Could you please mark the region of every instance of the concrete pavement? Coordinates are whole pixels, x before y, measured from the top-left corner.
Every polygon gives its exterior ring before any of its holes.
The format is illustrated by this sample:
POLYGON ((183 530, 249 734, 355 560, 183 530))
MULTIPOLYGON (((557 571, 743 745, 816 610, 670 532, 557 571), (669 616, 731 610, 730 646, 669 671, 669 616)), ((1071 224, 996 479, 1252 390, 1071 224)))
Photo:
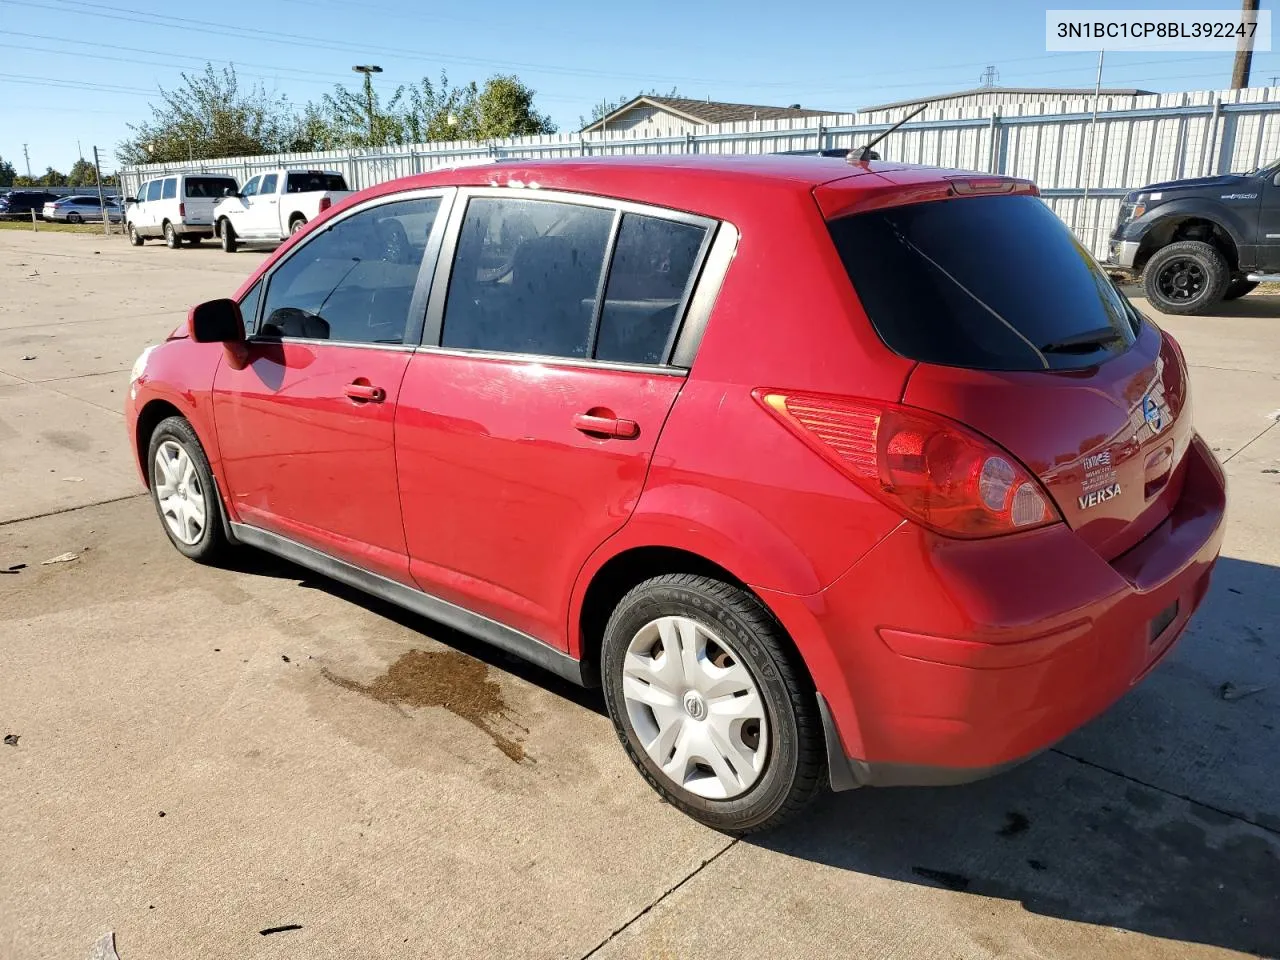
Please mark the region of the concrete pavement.
POLYGON ((128 246, 118 238, 0 233, 0 477, 0 568, 28 565, 0 579, 0 733, 20 736, 0 751, 0 960, 83 956, 110 929, 122 960, 219 957, 829 957, 1201 957, 1280 953, 1280 473, 1280 335, 1280 297, 1253 294, 1212 318, 1167 318, 1191 362, 1197 424, 1227 464, 1231 501, 1226 550, 1204 609, 1170 660, 1106 715, 1039 759, 995 780, 948 790, 867 791, 824 798, 804 820, 765 838, 732 842, 663 806, 627 763, 597 698, 457 634, 260 554, 246 553, 230 571, 193 566, 171 548, 137 482, 119 414, 133 357, 179 322, 192 301, 230 293, 260 255, 128 246), (78 560, 41 565, 67 551, 78 560))

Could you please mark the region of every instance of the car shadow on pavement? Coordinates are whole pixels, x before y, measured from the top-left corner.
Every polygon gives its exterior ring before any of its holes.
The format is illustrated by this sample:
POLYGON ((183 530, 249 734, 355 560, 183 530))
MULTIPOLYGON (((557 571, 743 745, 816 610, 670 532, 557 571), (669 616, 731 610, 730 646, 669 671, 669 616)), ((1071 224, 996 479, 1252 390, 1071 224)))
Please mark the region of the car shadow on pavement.
POLYGON ((508 653, 482 640, 378 598, 359 589, 310 571, 289 561, 258 550, 235 550, 227 566, 241 573, 296 581, 300 588, 321 590, 433 640, 537 686, 564 699, 602 715, 606 714, 603 698, 597 689, 585 689, 524 659, 508 653))
POLYGON ((775 852, 860 873, 1020 902, 1033 913, 1268 956, 1280 955, 1280 720, 1280 568, 1224 558, 1218 566, 1209 598, 1171 658, 1109 712, 1055 748, 1003 776, 961 787, 868 789, 823 797, 805 817, 751 842, 775 852))
POLYGON ((1212 315, 1220 317, 1265 317, 1280 318, 1280 295, 1254 293, 1235 300, 1222 302, 1213 308, 1212 315))

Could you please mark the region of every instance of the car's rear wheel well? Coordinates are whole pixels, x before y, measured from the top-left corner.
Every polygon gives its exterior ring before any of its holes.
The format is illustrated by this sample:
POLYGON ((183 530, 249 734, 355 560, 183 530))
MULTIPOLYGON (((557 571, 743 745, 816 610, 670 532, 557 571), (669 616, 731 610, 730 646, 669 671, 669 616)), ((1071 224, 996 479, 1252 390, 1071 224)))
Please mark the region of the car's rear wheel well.
POLYGON ((152 400, 147 403, 139 414, 136 424, 135 445, 141 471, 149 490, 151 483, 151 470, 147 460, 147 453, 152 435, 159 424, 166 419, 173 416, 183 416, 180 410, 170 403, 162 400, 152 400))
POLYGON ((1142 240, 1134 264, 1135 269, 1140 271, 1158 250, 1173 243, 1183 241, 1197 241, 1209 243, 1223 255, 1233 273, 1239 270, 1239 254, 1235 244, 1229 233, 1218 222, 1198 217, 1171 218, 1154 226, 1142 240))
POLYGON ((300 212, 295 212, 290 215, 288 223, 291 228, 296 222, 301 221, 305 222, 306 218, 304 214, 300 212))
MULTIPOLYGON (((581 644, 580 657, 584 665, 583 674, 593 684, 598 684, 600 676, 600 650, 606 626, 618 602, 632 589, 646 580, 669 574, 690 574, 704 576, 730 584, 751 595, 768 611, 769 607, 749 586, 727 569, 695 553, 672 547, 651 546, 634 548, 623 552, 607 561, 594 576, 585 593, 580 616, 581 644)), ((812 687, 813 682, 806 665, 780 622, 779 628, 792 644, 796 659, 803 669, 803 674, 812 687)))

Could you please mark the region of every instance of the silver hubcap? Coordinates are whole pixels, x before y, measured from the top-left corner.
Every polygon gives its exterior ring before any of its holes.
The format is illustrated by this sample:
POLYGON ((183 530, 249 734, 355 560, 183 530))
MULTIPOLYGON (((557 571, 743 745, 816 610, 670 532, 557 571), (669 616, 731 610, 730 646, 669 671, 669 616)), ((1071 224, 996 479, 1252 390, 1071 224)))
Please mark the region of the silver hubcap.
POLYGON ((205 493, 193 462, 185 449, 175 441, 165 440, 157 449, 153 473, 153 484, 162 515, 171 533, 182 542, 191 545, 198 543, 204 532, 208 510, 205 493))
POLYGON ((623 696, 631 726, 648 755, 676 785, 702 798, 725 800, 741 795, 753 786, 765 766, 769 739, 766 712, 756 681, 734 649, 706 627, 689 618, 669 615, 645 625, 630 642, 623 665, 623 696))

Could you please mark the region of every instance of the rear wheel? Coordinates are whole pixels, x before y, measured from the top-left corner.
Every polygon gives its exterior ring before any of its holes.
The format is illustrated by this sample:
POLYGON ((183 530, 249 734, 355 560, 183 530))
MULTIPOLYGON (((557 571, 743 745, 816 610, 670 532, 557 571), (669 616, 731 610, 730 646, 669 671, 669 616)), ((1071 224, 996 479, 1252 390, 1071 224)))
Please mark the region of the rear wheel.
POLYGON ((1223 296, 1224 301, 1234 300, 1242 297, 1248 294, 1258 286, 1258 282, 1249 280, 1243 277, 1238 277, 1232 279, 1229 283, 1223 296))
POLYGON ((128 229, 129 241, 134 246, 142 246, 144 242, 144 238, 138 233, 134 224, 128 223, 128 229))
POLYGON ((79 224, 83 222, 83 218, 81 214, 72 210, 67 216, 67 222, 73 224, 79 224))
POLYGON ((163 420, 152 433, 148 450, 151 495, 164 529, 174 547, 189 558, 202 563, 214 563, 228 546, 222 523, 221 505, 206 455, 190 423, 179 415, 163 420))
POLYGON ((171 249, 178 249, 180 246, 180 239, 172 223, 167 220, 163 226, 164 237, 166 245, 171 249))
POLYGON ((300 231, 307 223, 305 217, 298 216, 293 219, 290 224, 290 235, 294 234, 300 231))
POLYGON ((230 254, 236 252, 238 244, 234 229, 229 221, 225 218, 221 221, 219 233, 222 250, 230 254))
POLYGON ((675 574, 650 579, 628 592, 615 608, 606 628, 601 651, 602 684, 607 708, 627 753, 646 780, 674 807, 716 829, 740 835, 773 828, 801 809, 822 787, 825 764, 824 740, 813 689, 795 652, 780 626, 756 598, 736 586, 702 576, 675 574))
POLYGON ((1230 281, 1230 269, 1225 257, 1212 245, 1199 241, 1180 241, 1162 248, 1153 255, 1144 268, 1143 282, 1145 293, 1154 307, 1164 313, 1183 315, 1205 313, 1222 300, 1230 281))

